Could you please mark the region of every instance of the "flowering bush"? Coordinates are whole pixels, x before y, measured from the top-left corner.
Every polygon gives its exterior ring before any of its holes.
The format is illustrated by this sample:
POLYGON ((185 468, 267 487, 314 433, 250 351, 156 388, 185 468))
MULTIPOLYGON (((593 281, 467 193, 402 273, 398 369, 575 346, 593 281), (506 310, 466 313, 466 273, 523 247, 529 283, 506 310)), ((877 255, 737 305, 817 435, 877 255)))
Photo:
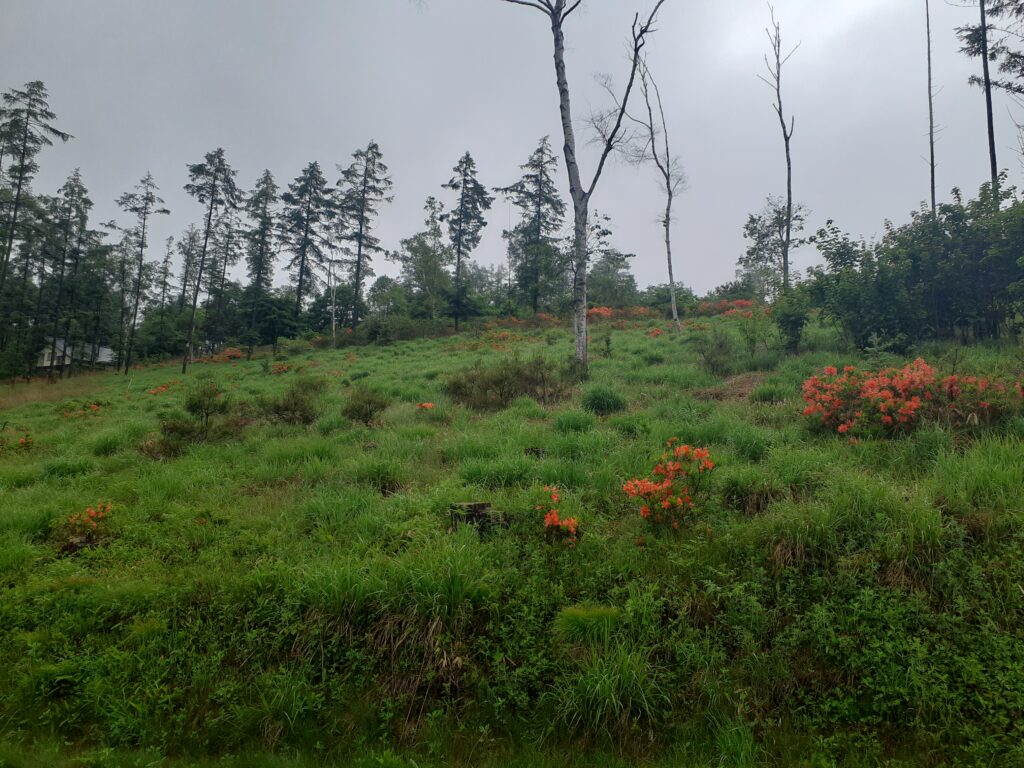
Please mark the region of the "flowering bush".
POLYGON ((536 511, 542 511, 545 507, 549 507, 544 517, 545 530, 549 540, 564 541, 570 549, 577 544, 579 526, 577 518, 572 517, 563 519, 556 506, 560 501, 560 490, 555 486, 549 486, 545 485, 544 490, 549 496, 549 503, 535 506, 536 511))
POLYGON ((20 438, 19 438, 17 446, 19 450, 26 452, 32 449, 34 442, 30 433, 26 433, 20 438))
POLYGON ((68 520, 68 528, 71 535, 85 538, 91 540, 103 532, 105 518, 111 513, 111 503, 101 503, 96 505, 87 507, 84 512, 72 514, 68 520))
POLYGON ((833 366, 826 367, 821 375, 812 376, 804 382, 802 394, 806 404, 803 414, 825 429, 843 434, 879 434, 890 436, 912 431, 924 421, 942 421, 955 426, 976 426, 1000 421, 1021 410, 1024 400, 1024 392, 1020 382, 1010 387, 1006 382, 983 377, 951 375, 941 379, 933 367, 920 358, 900 369, 891 368, 876 372, 865 372, 851 365, 839 370, 833 366))
POLYGON ((722 299, 716 302, 704 301, 698 304, 696 308, 691 312, 695 315, 706 317, 720 315, 731 316, 747 310, 751 310, 755 305, 753 301, 745 299, 740 299, 732 300, 722 299))
POLYGON ((417 409, 423 411, 427 411, 431 410, 435 408, 435 404, 431 402, 423 402, 417 404, 417 409))
POLYGON ((147 393, 151 395, 159 395, 168 391, 172 388, 181 384, 180 380, 175 379, 165 384, 147 390, 147 393))
POLYGON ((665 332, 660 328, 657 327, 650 330, 647 335, 651 338, 656 338, 661 335, 665 332))
POLYGON ((92 415, 98 415, 104 405, 109 405, 105 402, 95 401, 89 402, 71 401, 64 406, 61 412, 63 417, 67 419, 79 418, 92 415))
POLYGON ((270 368, 270 373, 274 375, 280 375, 286 373, 291 370, 291 366, 287 364, 283 363, 276 363, 270 368))
POLYGON ((667 525, 677 530, 694 508, 694 498, 703 488, 705 477, 715 466, 707 449, 678 444, 678 438, 672 438, 666 442, 668 450, 662 454, 661 461, 654 466, 652 473, 653 477, 631 479, 622 487, 628 497, 641 500, 640 513, 650 524, 660 526, 667 525))
POLYGON ((596 321, 599 320, 608 320, 613 318, 614 312, 610 307, 593 307, 587 310, 587 316, 588 320, 596 321))

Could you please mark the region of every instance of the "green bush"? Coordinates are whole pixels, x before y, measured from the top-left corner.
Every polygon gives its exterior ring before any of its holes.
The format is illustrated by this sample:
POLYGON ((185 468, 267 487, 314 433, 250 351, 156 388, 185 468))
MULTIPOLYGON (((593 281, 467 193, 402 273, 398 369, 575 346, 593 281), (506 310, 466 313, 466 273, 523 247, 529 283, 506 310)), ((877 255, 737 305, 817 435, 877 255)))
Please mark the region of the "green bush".
POLYGON ((696 337, 694 345, 703 367, 710 373, 717 376, 725 376, 732 372, 736 353, 736 349, 733 340, 725 330, 715 326, 709 331, 702 333, 696 337))
POLYGON ((775 302, 772 307, 772 319, 777 327, 784 346, 787 351, 796 352, 799 347, 803 330, 809 319, 810 313, 810 301, 805 291, 799 288, 794 288, 782 294, 775 302))
POLYGON ((320 413, 322 396, 327 387, 325 380, 310 378, 297 378, 281 396, 265 398, 260 401, 260 410, 272 420, 290 424, 309 425, 316 421, 320 413))
POLYGON ((365 387, 355 387, 342 409, 343 415, 351 420, 370 426, 377 418, 390 404, 390 399, 381 393, 373 389, 365 387))
POLYGON ((586 391, 582 399, 582 405, 585 410, 603 417, 626 410, 629 402, 621 395, 610 387, 602 385, 595 385, 586 391))
POLYGON ((567 396, 574 382, 572 367, 554 362, 542 356, 536 356, 525 360, 512 357, 490 365, 479 364, 460 370, 449 378, 445 386, 447 393, 455 400, 476 410, 491 410, 504 408, 520 397, 529 397, 545 405, 561 400, 567 396))

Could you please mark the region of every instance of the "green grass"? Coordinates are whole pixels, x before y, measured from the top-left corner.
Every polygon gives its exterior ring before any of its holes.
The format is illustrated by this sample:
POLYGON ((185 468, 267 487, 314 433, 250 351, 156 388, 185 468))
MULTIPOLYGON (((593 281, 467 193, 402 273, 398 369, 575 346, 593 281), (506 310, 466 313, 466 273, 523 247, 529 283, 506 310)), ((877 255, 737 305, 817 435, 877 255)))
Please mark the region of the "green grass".
MULTIPOLYGON (((802 379, 826 364, 862 363, 830 328, 814 326, 804 355, 736 360, 735 370, 771 370, 740 395, 699 364, 691 330, 649 339, 646 328, 611 330, 611 356, 594 358, 590 378, 544 405, 529 397, 512 398, 504 409, 472 409, 451 399, 448 375, 505 359, 568 362, 569 335, 521 332, 498 353, 474 334, 341 352, 294 350, 287 374, 266 374, 261 361, 196 365, 246 410, 215 416, 207 439, 192 435, 172 454, 142 448, 160 436, 162 414, 184 419, 185 383, 153 396, 146 391, 179 378, 172 365, 15 389, 0 400, 7 426, 0 455, 0 768, 171 766, 306 768, 314 766, 911 766, 1020 764, 1024 739, 1024 420, 974 435, 931 426, 897 441, 850 441, 808 430, 799 415, 802 379), (717 466, 689 525, 677 532, 651 531, 621 485, 650 471, 671 436, 710 449, 717 466), (561 516, 578 518, 581 534, 575 548, 547 539, 542 521, 551 499, 544 486, 559 487, 561 516), (75 544, 68 520, 87 506, 108 500, 114 508, 99 537, 75 544), (487 501, 496 524, 452 528, 452 504, 487 501), (327 382, 299 402, 292 384, 301 379, 327 382), (370 390, 383 396, 366 408, 351 407, 370 390)), ((1020 350, 991 347, 958 355, 958 370, 1015 374, 1020 350)), ((920 351, 940 364, 954 355, 941 345, 920 351)))

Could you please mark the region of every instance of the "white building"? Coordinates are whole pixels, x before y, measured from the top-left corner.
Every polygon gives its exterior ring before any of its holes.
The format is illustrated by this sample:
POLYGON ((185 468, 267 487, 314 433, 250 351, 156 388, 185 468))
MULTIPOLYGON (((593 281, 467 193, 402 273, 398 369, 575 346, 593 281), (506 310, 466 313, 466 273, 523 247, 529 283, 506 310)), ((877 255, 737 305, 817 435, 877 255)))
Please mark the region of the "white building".
POLYGON ((45 346, 41 352, 37 361, 36 369, 47 370, 53 367, 62 369, 73 362, 75 366, 80 366, 85 368, 106 367, 114 365, 114 351, 107 347, 94 347, 84 344, 77 348, 65 349, 65 339, 57 338, 55 346, 51 337, 46 340, 45 346))

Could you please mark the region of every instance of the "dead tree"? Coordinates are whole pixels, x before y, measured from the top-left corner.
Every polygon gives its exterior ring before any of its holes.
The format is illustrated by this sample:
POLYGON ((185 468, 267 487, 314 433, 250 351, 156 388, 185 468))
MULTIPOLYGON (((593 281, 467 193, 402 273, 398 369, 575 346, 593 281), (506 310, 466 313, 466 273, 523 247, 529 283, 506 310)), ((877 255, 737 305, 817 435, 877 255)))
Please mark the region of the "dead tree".
POLYGON ((674 273, 671 233, 671 224, 673 220, 673 206, 676 195, 685 188, 686 179, 678 156, 672 154, 667 124, 660 90, 645 59, 642 59, 639 70, 641 90, 644 98, 644 112, 639 118, 629 117, 642 128, 639 140, 629 154, 630 159, 638 165, 647 162, 653 163, 658 173, 665 196, 665 209, 660 219, 663 229, 666 254, 672 319, 677 332, 681 330, 674 273))
POLYGON ((929 115, 929 153, 931 210, 934 218, 937 209, 936 196, 936 165, 935 142, 934 95, 932 57, 932 41, 930 17, 930 0, 925 0, 927 48, 928 107, 929 115))
POLYGON ((566 72, 564 24, 571 14, 579 8, 584 0, 501 0, 505 2, 536 9, 549 19, 552 31, 555 75, 560 104, 560 112, 564 141, 564 153, 574 214, 573 263, 573 294, 575 349, 575 363, 579 372, 584 375, 588 369, 587 324, 587 234, 590 202, 602 174, 609 155, 616 149, 622 139, 624 122, 630 95, 635 83, 647 37, 652 32, 657 13, 666 0, 657 0, 649 16, 642 22, 639 14, 635 14, 631 34, 631 65, 629 77, 608 131, 601 139, 602 146, 597 167, 588 186, 584 184, 576 153, 576 138, 573 123, 569 86, 566 72))
POLYGON ((783 136, 787 171, 786 222, 786 229, 782 247, 783 291, 788 291, 790 283, 790 248, 792 240, 793 199, 792 184, 792 166, 791 141, 795 126, 795 117, 786 118, 783 107, 782 90, 782 69, 799 47, 799 44, 784 56, 780 24, 776 19, 773 6, 769 5, 771 16, 771 26, 765 30, 770 44, 770 53, 765 55, 766 75, 759 75, 760 79, 773 89, 775 96, 774 109, 778 118, 783 136))

